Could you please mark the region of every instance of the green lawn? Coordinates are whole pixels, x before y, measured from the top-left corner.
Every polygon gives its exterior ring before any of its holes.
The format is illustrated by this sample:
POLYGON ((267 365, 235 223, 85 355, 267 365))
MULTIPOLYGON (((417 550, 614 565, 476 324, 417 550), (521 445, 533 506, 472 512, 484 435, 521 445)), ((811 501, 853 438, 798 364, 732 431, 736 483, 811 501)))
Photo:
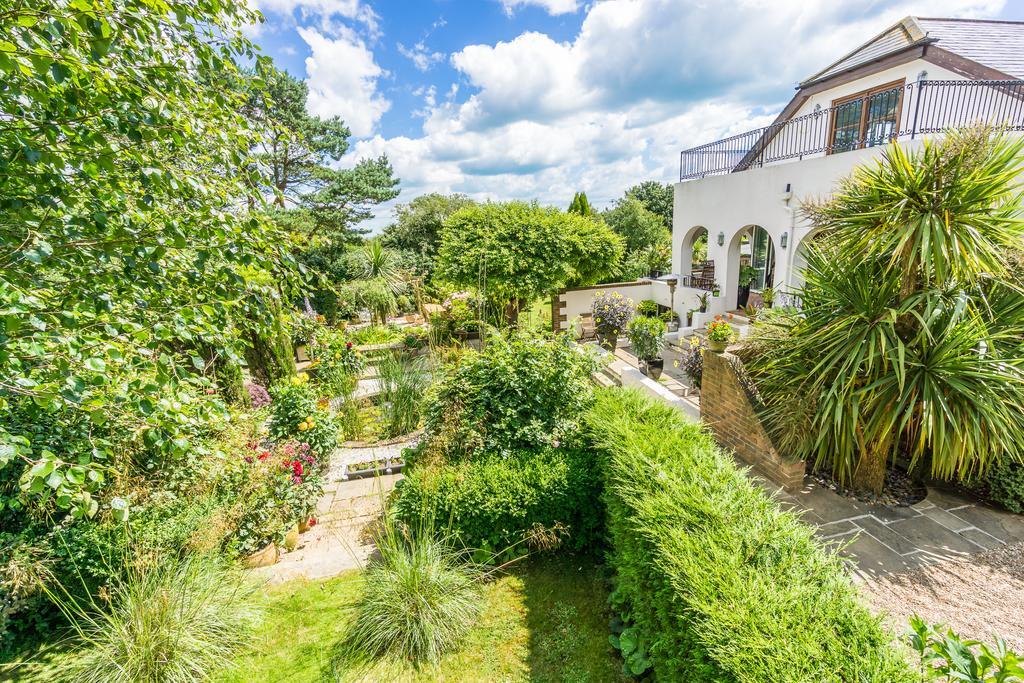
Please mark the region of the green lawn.
POLYGON ((351 618, 362 580, 357 571, 323 582, 296 582, 272 589, 267 596, 267 617, 250 655, 239 660, 237 668, 220 678, 221 683, 239 683, 256 680, 269 682, 344 681, 542 681, 582 683, 622 680, 617 654, 608 643, 607 587, 592 561, 565 557, 533 560, 488 584, 485 589, 486 609, 461 651, 445 658, 438 666, 417 669, 398 661, 381 662, 367 670, 332 665, 333 654, 351 618))
MULTIPOLYGON (((253 651, 239 659, 236 667, 217 678, 218 683, 358 681, 419 681, 486 682, 525 681, 577 683, 622 681, 620 660, 608 642, 607 586, 593 560, 563 556, 531 559, 485 586, 485 611, 460 651, 445 658, 438 666, 418 669, 401 662, 383 661, 366 670, 332 665, 335 651, 352 616, 362 581, 358 570, 324 581, 299 581, 271 588, 262 596, 266 610, 264 621, 253 642, 253 651)), ((12 670, 0 662, 0 680, 31 681, 54 681, 53 666, 71 653, 60 647, 43 647, 15 658, 23 663, 12 670)))

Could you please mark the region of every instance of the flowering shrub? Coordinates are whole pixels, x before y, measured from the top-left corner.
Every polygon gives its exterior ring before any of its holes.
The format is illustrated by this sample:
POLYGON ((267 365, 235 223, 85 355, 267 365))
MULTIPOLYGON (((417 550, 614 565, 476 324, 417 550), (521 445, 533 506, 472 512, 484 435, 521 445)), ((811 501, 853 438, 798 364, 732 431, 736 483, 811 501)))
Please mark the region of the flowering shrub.
POLYGON ((327 330, 325 316, 314 314, 304 313, 299 315, 293 325, 291 334, 292 342, 295 346, 312 344, 323 332, 327 330))
POLYGON ((452 328, 455 333, 465 333, 478 332, 480 328, 477 312, 479 303, 469 292, 456 292, 451 295, 443 302, 447 315, 450 320, 452 328))
POLYGON ((301 373, 288 381, 277 384, 272 388, 271 393, 274 399, 269 427, 271 436, 278 441, 293 439, 300 439, 308 444, 316 456, 327 457, 337 445, 338 428, 329 413, 325 410, 326 406, 318 402, 305 373, 301 373))
POLYGON ((317 386, 320 396, 330 398, 349 393, 354 389, 365 364, 361 354, 357 351, 352 341, 346 341, 341 334, 332 331, 326 334, 319 335, 310 349, 310 356, 316 368, 317 386))
POLYGON ((251 554, 272 542, 280 544, 289 530, 298 522, 309 520, 323 491, 327 458, 318 458, 307 442, 289 441, 278 445, 253 443, 242 457, 240 466, 233 472, 231 484, 236 493, 235 502, 229 513, 229 521, 232 528, 227 545, 229 549, 241 554, 251 554))
POLYGON ((627 298, 616 292, 610 293, 600 291, 595 294, 591 307, 593 322, 597 333, 603 336, 617 335, 621 333, 632 318, 634 311, 634 303, 631 299, 627 298))
POLYGON ((244 385, 250 397, 250 404, 253 409, 259 409, 271 404, 271 400, 270 396, 266 388, 259 384, 254 382, 249 382, 244 385))
POLYGON ((707 344, 697 336, 690 337, 688 348, 683 351, 681 360, 676 362, 676 367, 681 368, 685 374, 689 377, 694 386, 698 388, 701 386, 703 365, 703 350, 707 348, 707 344))
POLYGON ((720 316, 716 316, 715 319, 707 324, 706 328, 708 340, 718 342, 727 342, 732 339, 734 331, 730 323, 720 316))

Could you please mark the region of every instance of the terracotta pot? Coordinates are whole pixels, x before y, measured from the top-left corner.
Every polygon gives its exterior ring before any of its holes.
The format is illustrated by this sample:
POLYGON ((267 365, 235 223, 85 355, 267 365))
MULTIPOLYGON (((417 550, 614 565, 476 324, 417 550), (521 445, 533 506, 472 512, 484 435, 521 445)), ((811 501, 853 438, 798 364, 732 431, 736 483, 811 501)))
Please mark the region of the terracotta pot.
POLYGON ((278 561, 280 553, 279 549, 274 543, 270 543, 262 549, 250 555, 243 560, 244 567, 252 568, 256 568, 274 565, 278 561))
POLYGON ((715 353, 723 353, 726 349, 727 345, 727 341, 717 341, 709 339, 708 338, 707 342, 709 350, 715 353))

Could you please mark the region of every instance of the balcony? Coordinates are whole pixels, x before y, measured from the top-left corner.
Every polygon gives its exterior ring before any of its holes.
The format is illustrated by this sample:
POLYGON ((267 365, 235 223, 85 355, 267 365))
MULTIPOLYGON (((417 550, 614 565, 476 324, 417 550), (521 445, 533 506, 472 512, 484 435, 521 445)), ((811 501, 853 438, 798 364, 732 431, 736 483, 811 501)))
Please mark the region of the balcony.
POLYGON ((765 127, 683 151, 680 160, 680 181, 736 172, 780 162, 882 145, 892 141, 936 134, 947 130, 985 124, 1013 131, 1024 131, 1024 81, 925 80, 914 83, 882 87, 857 97, 837 101, 833 106, 765 127))

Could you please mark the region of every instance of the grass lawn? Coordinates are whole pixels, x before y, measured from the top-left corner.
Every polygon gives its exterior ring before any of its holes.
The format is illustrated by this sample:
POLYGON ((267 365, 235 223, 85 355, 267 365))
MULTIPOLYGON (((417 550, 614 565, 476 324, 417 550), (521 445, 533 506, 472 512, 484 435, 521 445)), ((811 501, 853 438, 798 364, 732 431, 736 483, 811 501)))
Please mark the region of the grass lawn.
MULTIPOLYGON (((621 672, 621 660, 608 642, 607 586, 593 560, 565 556, 531 559, 485 586, 485 610, 461 651, 448 656, 438 665, 417 670, 405 662, 383 661, 367 668, 332 666, 333 655, 354 612, 362 581, 358 570, 324 581, 300 581, 269 588, 264 594, 266 617, 254 640, 253 651, 238 659, 237 666, 214 679, 219 683, 369 681, 417 681, 492 682, 525 681, 578 683, 626 681, 621 672)), ((54 681, 54 666, 72 653, 58 647, 39 648, 18 658, 25 664, 12 670, 0 663, 0 680, 29 681, 54 681)))
POLYGON ((269 589, 266 620, 254 643, 254 652, 238 661, 236 668, 218 679, 223 683, 239 683, 257 680, 270 682, 345 681, 502 681, 602 682, 623 680, 620 661, 608 642, 607 587, 592 561, 565 557, 533 560, 488 584, 485 589, 485 611, 461 651, 445 658, 438 666, 416 669, 402 662, 388 661, 363 669, 332 665, 334 651, 352 617, 362 580, 358 571, 321 582, 296 582, 269 589))

